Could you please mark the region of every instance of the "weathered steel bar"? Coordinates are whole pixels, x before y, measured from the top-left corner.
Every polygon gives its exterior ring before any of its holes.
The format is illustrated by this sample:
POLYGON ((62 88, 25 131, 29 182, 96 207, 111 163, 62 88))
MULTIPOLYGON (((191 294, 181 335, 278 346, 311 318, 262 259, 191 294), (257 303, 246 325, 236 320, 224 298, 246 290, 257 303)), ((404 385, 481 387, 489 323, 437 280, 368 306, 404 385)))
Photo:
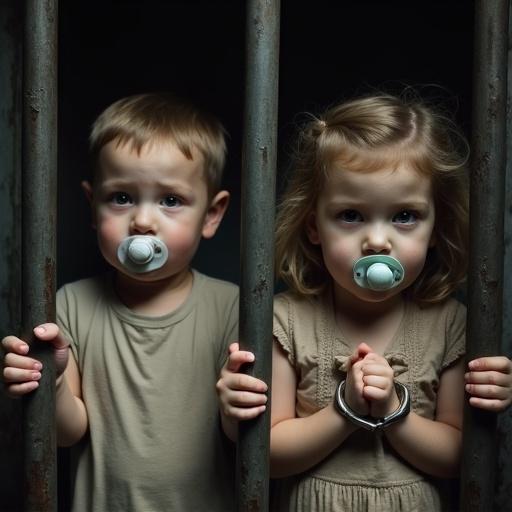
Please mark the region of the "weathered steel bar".
MULTIPOLYGON (((246 371, 270 384, 271 378, 273 284, 275 186, 277 157, 278 68, 280 0, 249 0, 247 4, 246 25, 246 84, 245 127, 243 150, 241 246, 240 343, 243 349, 251 350, 256 356, 255 363, 246 371)), ((269 479, 269 444, 270 414, 267 406, 267 412, 255 420, 240 423, 237 457, 237 495, 239 511, 268 511, 269 479)))
MULTIPOLYGON (((503 227, 505 178, 506 113, 508 25, 509 0, 476 0, 475 5, 475 41, 472 143, 472 154, 470 214, 471 229, 470 240, 470 257, 468 287, 467 360, 486 355, 495 355, 500 352, 502 328, 503 227)), ((496 458, 496 414, 472 408, 466 402, 464 413, 463 452, 461 482, 461 498, 460 509, 468 512, 492 510, 495 490, 494 465, 496 458)))
MULTIPOLYGON (((20 2, 12 1, 0 1, 0 217, 2 226, 0 230, 0 338, 9 333, 14 333, 20 327, 21 237, 19 228, 21 221, 20 207, 21 199, 21 94, 22 6, 20 2)), ((20 488, 22 477, 22 441, 20 429, 21 421, 21 403, 0 392, 0 445, 2 449, 0 460, 0 484, 1 508, 8 510, 20 510, 22 502, 20 488)))
POLYGON ((25 0, 25 13, 23 69, 22 205, 22 335, 31 345, 31 354, 42 362, 44 369, 38 390, 24 398, 23 424, 24 444, 24 483, 25 511, 57 511, 56 443, 55 426, 55 369, 51 350, 46 344, 34 342, 32 331, 34 326, 44 322, 55 321, 56 247, 57 133, 57 25, 58 13, 57 0, 25 0))
MULTIPOLYGON (((503 319, 502 352, 509 357, 512 355, 512 274, 509 270, 512 266, 512 130, 512 113, 508 107, 506 122, 506 155, 505 202, 504 225, 504 264, 503 287, 503 319)), ((498 447, 499 451, 495 505, 494 510, 506 510, 510 505, 510 498, 512 494, 512 410, 510 408, 498 417, 498 447)), ((509 6, 508 38, 509 42, 508 52, 507 95, 507 105, 512 105, 512 50, 511 46, 512 38, 512 19, 509 6)))

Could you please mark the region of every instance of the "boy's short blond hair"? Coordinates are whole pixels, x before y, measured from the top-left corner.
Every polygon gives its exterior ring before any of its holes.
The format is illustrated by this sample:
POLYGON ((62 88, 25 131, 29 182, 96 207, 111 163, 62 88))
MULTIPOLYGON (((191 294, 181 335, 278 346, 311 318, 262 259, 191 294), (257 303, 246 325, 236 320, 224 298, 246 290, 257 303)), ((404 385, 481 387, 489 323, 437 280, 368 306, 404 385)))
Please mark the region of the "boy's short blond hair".
POLYGON ((421 304, 437 303, 448 297, 465 278, 468 259, 468 203, 467 164, 469 151, 466 139, 450 120, 415 98, 409 99, 382 94, 352 100, 330 108, 321 116, 312 118, 300 131, 292 172, 287 189, 281 201, 276 222, 276 272, 293 291, 301 295, 309 296, 321 293, 332 280, 324 264, 320 246, 310 243, 306 230, 306 223, 317 202, 319 194, 325 183, 326 171, 333 168, 367 172, 405 163, 431 180, 436 215, 433 233, 435 244, 428 252, 423 271, 408 291, 413 300, 421 304))
POLYGON ((90 149, 95 165, 99 153, 103 146, 116 139, 119 144, 130 144, 139 152, 144 145, 151 141, 169 141, 175 144, 188 160, 193 158, 193 148, 198 149, 204 160, 204 169, 210 197, 220 190, 226 155, 225 131, 221 123, 211 115, 204 112, 188 102, 166 93, 146 93, 127 97, 119 100, 109 106, 101 113, 93 124, 90 136, 90 149))

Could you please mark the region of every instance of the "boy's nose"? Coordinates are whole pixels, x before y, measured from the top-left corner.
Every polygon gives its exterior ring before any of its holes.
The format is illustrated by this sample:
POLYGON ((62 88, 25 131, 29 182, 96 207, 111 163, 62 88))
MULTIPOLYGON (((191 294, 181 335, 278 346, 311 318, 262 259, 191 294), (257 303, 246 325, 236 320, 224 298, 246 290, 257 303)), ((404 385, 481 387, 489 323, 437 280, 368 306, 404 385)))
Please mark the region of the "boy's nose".
POLYGON ((377 225, 369 227, 365 235, 362 248, 363 253, 366 255, 377 253, 381 253, 388 254, 391 250, 392 246, 386 229, 384 226, 377 225))
POLYGON ((135 210, 130 225, 130 230, 131 234, 156 234, 156 229, 155 218, 151 208, 149 205, 139 205, 135 210))

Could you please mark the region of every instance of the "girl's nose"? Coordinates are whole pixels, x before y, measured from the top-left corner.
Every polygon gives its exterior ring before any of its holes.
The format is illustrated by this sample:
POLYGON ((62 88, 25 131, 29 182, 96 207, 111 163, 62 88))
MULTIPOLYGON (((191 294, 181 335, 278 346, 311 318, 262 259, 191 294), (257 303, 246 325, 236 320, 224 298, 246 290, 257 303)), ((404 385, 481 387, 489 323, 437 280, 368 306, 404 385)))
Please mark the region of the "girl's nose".
POLYGON ((364 238, 362 249, 363 253, 366 255, 377 253, 381 253, 388 254, 391 250, 392 246, 389 238, 387 229, 383 226, 379 225, 372 225, 374 226, 369 226, 364 238))
POLYGON ((156 226, 154 213, 150 205, 141 204, 137 206, 134 210, 134 214, 131 221, 130 226, 130 230, 131 234, 147 234, 156 235, 156 226))

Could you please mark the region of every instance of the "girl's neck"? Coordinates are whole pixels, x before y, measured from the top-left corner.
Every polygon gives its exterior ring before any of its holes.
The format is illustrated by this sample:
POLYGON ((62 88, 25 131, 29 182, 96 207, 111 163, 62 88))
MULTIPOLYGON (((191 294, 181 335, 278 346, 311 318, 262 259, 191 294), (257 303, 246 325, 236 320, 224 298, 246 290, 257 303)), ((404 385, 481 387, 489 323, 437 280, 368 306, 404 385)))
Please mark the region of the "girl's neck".
POLYGON ((395 336, 404 315, 404 299, 400 293, 384 301, 376 302, 363 301, 335 286, 333 297, 337 325, 350 345, 355 348, 361 342, 367 343, 371 348, 382 355, 395 336))
POLYGON ((170 313, 176 309, 185 301, 189 294, 192 287, 193 279, 192 273, 188 268, 171 278, 155 281, 147 281, 137 280, 118 272, 115 278, 114 287, 117 294, 123 303, 131 310, 136 313, 151 316, 161 316, 170 313))

